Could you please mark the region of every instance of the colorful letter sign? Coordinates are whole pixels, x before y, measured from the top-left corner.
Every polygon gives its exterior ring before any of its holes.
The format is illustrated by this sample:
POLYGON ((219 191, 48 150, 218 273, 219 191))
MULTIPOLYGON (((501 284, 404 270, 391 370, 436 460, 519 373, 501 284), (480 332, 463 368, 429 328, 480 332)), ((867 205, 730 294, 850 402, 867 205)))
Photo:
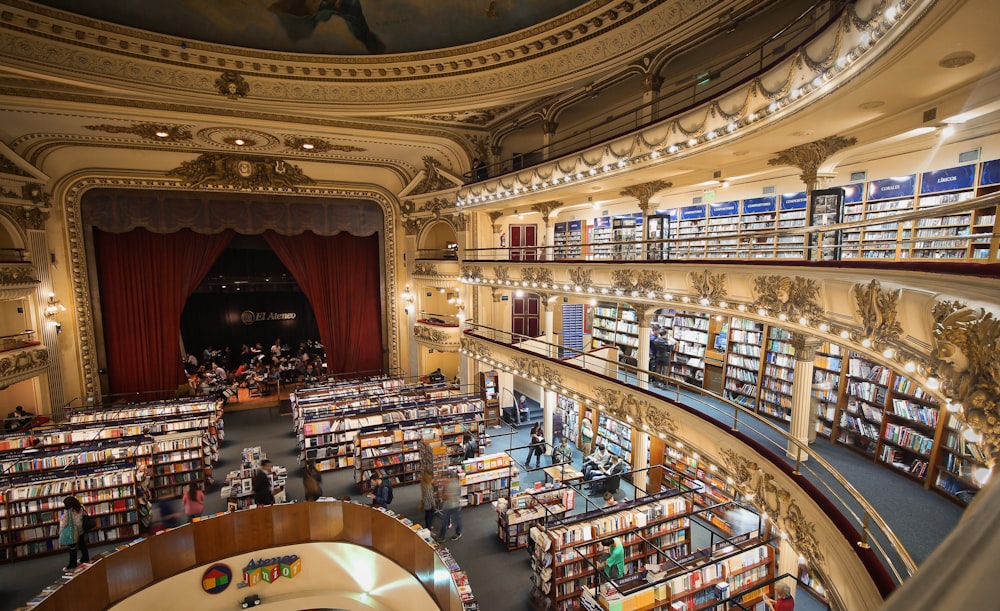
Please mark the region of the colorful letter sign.
POLYGON ((283 556, 285 557, 253 560, 243 569, 243 579, 246 586, 254 586, 262 582, 273 583, 281 577, 294 578, 301 570, 301 559, 296 555, 283 556))

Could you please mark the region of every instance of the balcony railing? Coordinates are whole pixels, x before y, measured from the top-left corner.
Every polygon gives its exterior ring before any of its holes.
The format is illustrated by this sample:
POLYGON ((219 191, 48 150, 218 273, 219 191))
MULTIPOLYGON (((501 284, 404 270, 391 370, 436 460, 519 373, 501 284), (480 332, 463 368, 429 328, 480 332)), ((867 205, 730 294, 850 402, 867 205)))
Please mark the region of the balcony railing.
POLYGON ((555 261, 564 262, 587 261, 656 261, 726 259, 793 261, 857 261, 918 262, 925 261, 985 264, 998 262, 999 235, 996 220, 1000 199, 999 193, 950 204, 908 212, 886 212, 884 216, 819 227, 796 227, 710 232, 703 228, 698 234, 672 238, 516 247, 465 249, 465 261, 555 261))
MULTIPOLYGON (((862 543, 872 547, 897 584, 902 583, 916 571, 916 564, 903 544, 884 519, 871 504, 836 468, 809 446, 790 436, 785 429, 738 404, 678 379, 620 363, 605 351, 590 353, 573 350, 535 338, 529 338, 466 321, 464 333, 503 345, 512 349, 561 361, 563 365, 578 369, 582 372, 616 376, 621 384, 634 388, 648 388, 653 385, 670 390, 664 398, 679 405, 695 403, 697 409, 735 431, 739 430, 768 447, 777 456, 794 455, 795 471, 803 474, 830 500, 862 535, 862 543)), ((511 370, 501 363, 490 363, 503 369, 511 370)))

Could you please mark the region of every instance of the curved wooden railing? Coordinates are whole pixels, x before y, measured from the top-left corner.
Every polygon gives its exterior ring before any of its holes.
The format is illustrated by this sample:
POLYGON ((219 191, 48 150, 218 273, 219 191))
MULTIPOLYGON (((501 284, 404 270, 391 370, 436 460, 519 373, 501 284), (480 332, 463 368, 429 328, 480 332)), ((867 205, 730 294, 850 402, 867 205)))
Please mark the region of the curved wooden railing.
POLYGON ((125 547, 101 559, 59 588, 35 608, 40 611, 72 609, 82 611, 105 609, 156 583, 187 571, 235 556, 280 546, 321 542, 344 542, 366 547, 393 561, 416 578, 443 611, 461 611, 463 607, 454 579, 441 577, 450 574, 449 569, 431 546, 406 525, 394 517, 372 508, 354 503, 337 501, 286 504, 229 513, 173 529, 125 547))

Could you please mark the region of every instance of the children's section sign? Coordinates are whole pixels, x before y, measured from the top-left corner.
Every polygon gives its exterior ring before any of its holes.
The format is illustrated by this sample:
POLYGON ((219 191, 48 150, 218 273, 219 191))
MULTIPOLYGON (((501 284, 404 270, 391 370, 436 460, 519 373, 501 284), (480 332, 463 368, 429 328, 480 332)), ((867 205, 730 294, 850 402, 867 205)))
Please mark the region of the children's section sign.
POLYGON ((202 580, 202 587, 205 592, 211 594, 218 594, 226 590, 232 581, 232 571, 229 566, 222 564, 215 564, 208 568, 203 575, 202 580))
POLYGON ((243 569, 243 583, 240 587, 252 587, 262 582, 272 583, 282 577, 290 579, 298 575, 301 570, 301 560, 296 554, 287 556, 253 560, 243 569))

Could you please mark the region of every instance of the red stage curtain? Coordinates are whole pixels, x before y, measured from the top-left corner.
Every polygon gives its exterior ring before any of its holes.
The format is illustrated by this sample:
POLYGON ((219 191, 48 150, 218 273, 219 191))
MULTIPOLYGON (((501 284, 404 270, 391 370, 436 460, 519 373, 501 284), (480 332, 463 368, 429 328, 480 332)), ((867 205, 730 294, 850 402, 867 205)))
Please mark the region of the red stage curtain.
POLYGON ((269 230, 262 235, 291 273, 311 303, 327 355, 329 374, 383 371, 381 320, 380 255, 378 234, 361 237, 342 232, 328 237, 308 232, 294 236, 284 236, 269 230))
POLYGON ((180 348, 180 319, 186 300, 197 287, 234 235, 231 230, 215 235, 198 234, 186 229, 170 234, 156 234, 140 228, 120 235, 95 230, 95 245, 99 277, 101 305, 111 391, 115 394, 161 391, 172 394, 185 379, 180 348))

